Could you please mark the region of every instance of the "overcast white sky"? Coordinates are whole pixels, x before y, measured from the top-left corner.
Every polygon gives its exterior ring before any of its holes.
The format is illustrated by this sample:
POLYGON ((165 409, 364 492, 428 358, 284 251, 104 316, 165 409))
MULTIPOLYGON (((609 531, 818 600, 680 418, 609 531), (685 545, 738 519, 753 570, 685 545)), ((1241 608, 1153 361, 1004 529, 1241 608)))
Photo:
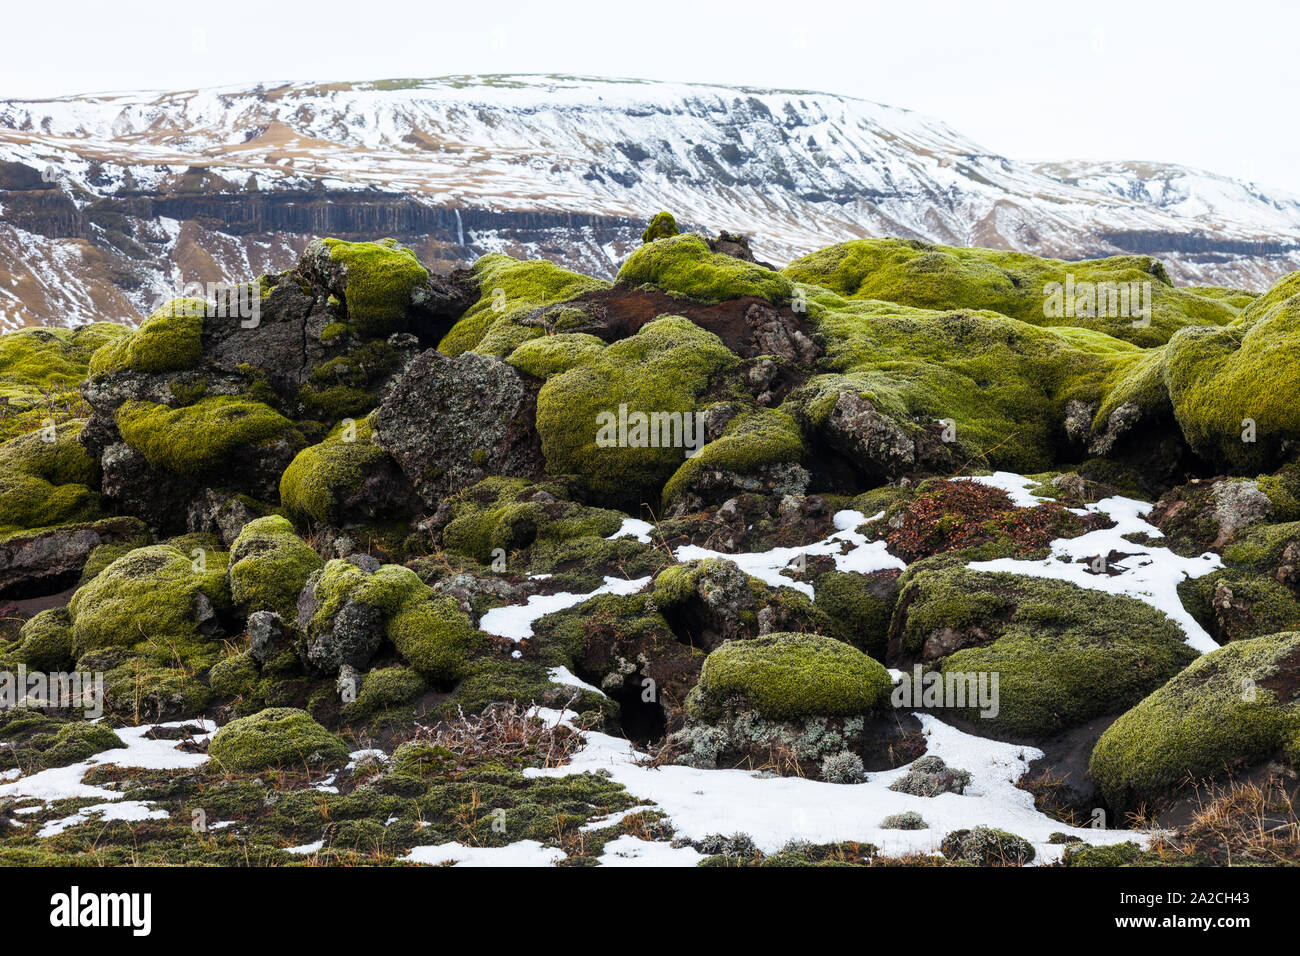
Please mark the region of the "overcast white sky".
POLYGON ((1020 159, 1143 159, 1197 166, 1300 194, 1300 67, 1296 54, 1300 4, 1279 0, 1161 3, 1121 0, 1076 0, 1072 3, 837 0, 497 0, 460 3, 336 0, 182 2, 51 0, 5 4, 0 31, 0 99, 123 89, 176 89, 275 80, 348 80, 495 72, 572 73, 820 90, 866 98, 935 115, 990 149, 1020 159))

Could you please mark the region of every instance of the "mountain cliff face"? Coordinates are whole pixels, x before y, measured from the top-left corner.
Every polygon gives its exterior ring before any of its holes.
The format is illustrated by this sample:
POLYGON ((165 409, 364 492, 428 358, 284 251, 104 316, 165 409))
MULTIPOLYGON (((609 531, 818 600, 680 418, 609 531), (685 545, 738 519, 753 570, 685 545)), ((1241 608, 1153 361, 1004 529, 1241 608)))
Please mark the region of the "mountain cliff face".
POLYGON ((496 76, 80 96, 41 101, 0 101, 0 327, 74 324, 94 319, 130 320, 191 282, 208 283, 287 268, 317 233, 355 240, 390 235, 415 249, 426 263, 450 265, 495 251, 550 259, 593 275, 612 276, 653 212, 670 208, 686 226, 752 232, 759 257, 779 264, 840 239, 884 235, 1025 251, 1068 260, 1130 251, 1160 256, 1177 281, 1260 287, 1300 266, 1300 200, 1197 170, 1140 163, 1022 163, 991 153, 938 121, 879 104, 818 93, 575 78, 496 76))

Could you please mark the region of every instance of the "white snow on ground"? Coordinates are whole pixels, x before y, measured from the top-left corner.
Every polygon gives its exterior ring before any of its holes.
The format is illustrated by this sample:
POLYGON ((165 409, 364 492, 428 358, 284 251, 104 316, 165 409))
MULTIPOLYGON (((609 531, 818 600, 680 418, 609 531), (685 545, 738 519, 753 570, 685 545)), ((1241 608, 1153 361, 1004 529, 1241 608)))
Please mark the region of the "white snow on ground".
POLYGON ((877 520, 883 516, 882 512, 869 519, 860 512, 851 510, 837 512, 833 520, 837 531, 825 539, 809 545, 775 548, 764 552, 728 554, 690 545, 681 546, 674 551, 677 559, 683 562, 711 558, 721 558, 734 562, 744 571, 772 586, 786 586, 801 591, 811 598, 815 595, 812 585, 783 576, 780 572, 802 557, 829 556, 834 558, 836 569, 843 572, 869 573, 892 568, 905 569, 905 563, 887 551, 884 541, 871 541, 855 529, 865 522, 877 520))
POLYGON ((956 480, 968 480, 996 488, 1005 492, 1010 498, 1014 506, 1024 508, 1033 508, 1052 500, 1031 493, 1028 489, 1035 486, 1039 483, 1015 473, 999 471, 989 475, 962 477, 956 480))
MULTIPOLYGON (((1143 533, 1152 538, 1164 537, 1162 532, 1144 519, 1154 505, 1117 495, 1089 505, 1079 513, 1102 513, 1116 522, 1114 527, 1051 542, 1051 555, 1040 561, 1007 558, 969 563, 971 569, 1063 580, 1084 588, 1135 597, 1163 612, 1185 631, 1187 644, 1203 654, 1219 646, 1184 608, 1176 589, 1186 579, 1200 577, 1224 566, 1219 556, 1208 552, 1195 558, 1183 558, 1164 548, 1134 544, 1123 536, 1143 533), (1108 566, 1111 573, 1095 571, 1089 560, 1113 551, 1131 556, 1108 566)), ((1026 491, 1035 482, 1003 471, 991 476, 971 479, 1005 489, 1016 503, 1029 508, 1043 502, 1026 491)))
POLYGON ((412 862, 436 865, 448 863, 476 867, 483 866, 504 867, 541 866, 554 865, 568 856, 562 849, 546 846, 535 840, 525 840, 502 847, 473 847, 453 842, 440 845, 413 848, 406 858, 412 862))
POLYGON ((89 821, 92 817, 102 822, 117 821, 140 821, 154 819, 165 819, 170 816, 166 811, 152 807, 148 803, 141 801, 123 801, 116 803, 102 803, 86 807, 67 817, 47 822, 36 835, 40 838, 50 837, 61 833, 70 827, 89 821))
POLYGON ((322 839, 311 843, 299 846, 284 848, 284 852, 296 855, 313 855, 322 849, 324 845, 322 839))
POLYGON ((532 624, 543 616, 574 606, 599 595, 606 594, 626 595, 635 593, 651 581, 650 576, 634 579, 605 577, 603 585, 594 591, 583 594, 564 592, 548 595, 532 595, 525 604, 494 608, 486 613, 480 621, 479 628, 488 633, 509 638, 517 642, 532 637, 532 624))
POLYGON ((706 857, 691 847, 674 848, 669 842, 646 841, 631 835, 624 835, 607 843, 599 860, 600 865, 616 867, 650 866, 657 867, 693 867, 706 857))
POLYGON ((593 685, 583 681, 571 672, 567 667, 559 666, 549 669, 548 678, 553 682, 563 685, 576 687, 593 692, 603 697, 607 696, 603 691, 593 685))
POLYGON ((115 731, 126 747, 106 750, 83 761, 63 767, 47 769, 0 785, 0 798, 35 798, 46 802, 74 798, 86 798, 120 802, 122 793, 82 783, 83 776, 93 767, 107 763, 121 767, 155 770, 184 769, 198 767, 209 759, 204 753, 189 753, 178 749, 179 740, 157 740, 146 737, 152 727, 174 728, 193 725, 201 727, 203 732, 194 736, 200 742, 217 730, 214 722, 197 719, 186 721, 121 728, 115 731))
POLYGON ((628 517, 624 519, 621 528, 613 534, 607 537, 607 540, 613 540, 624 537, 633 537, 640 543, 651 543, 651 532, 655 529, 652 524, 643 520, 628 517))
MULTIPOLYGON (((1008 830, 1030 841, 1041 854, 1053 859, 1047 840, 1053 832, 1065 832, 1097 845, 1144 839, 1137 831, 1072 828, 1034 809, 1032 794, 1014 787, 1041 750, 967 735, 922 712, 917 714, 928 740, 927 754, 941 757, 950 767, 970 772, 973 780, 963 795, 947 793, 933 798, 917 797, 887 789, 910 765, 869 775, 866 783, 851 785, 833 784, 796 777, 762 777, 745 770, 706 770, 670 765, 653 768, 636 764, 643 756, 628 741, 593 731, 585 731, 586 745, 564 767, 525 769, 526 776, 561 777, 571 773, 605 771, 633 795, 653 802, 665 813, 680 836, 696 840, 712 834, 747 833, 764 852, 774 852, 793 839, 821 843, 862 841, 874 844, 887 856, 937 852, 942 837, 954 830, 982 825, 1008 830), (885 817, 910 810, 920 813, 930 828, 911 831, 880 828, 885 817)), ((538 707, 537 714, 546 721, 570 720, 574 715, 538 707)), ((644 859, 650 865, 658 861, 658 851, 644 859)))

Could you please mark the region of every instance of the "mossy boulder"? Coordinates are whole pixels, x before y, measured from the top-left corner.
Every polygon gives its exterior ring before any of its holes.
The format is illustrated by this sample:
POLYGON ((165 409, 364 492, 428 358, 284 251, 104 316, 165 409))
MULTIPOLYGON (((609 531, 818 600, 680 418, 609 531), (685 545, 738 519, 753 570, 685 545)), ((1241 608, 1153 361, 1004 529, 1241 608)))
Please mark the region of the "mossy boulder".
POLYGON ((96 480, 99 470, 78 439, 84 422, 75 422, 28 433, 0 444, 0 538, 18 531, 92 520, 100 515, 99 495, 89 488, 96 480))
POLYGON ((204 477, 229 465, 234 455, 251 447, 287 443, 300 447, 305 442, 288 419, 264 403, 228 396, 212 396, 187 406, 174 408, 147 401, 130 400, 122 404, 116 412, 115 421, 124 441, 142 454, 153 468, 192 478, 204 477))
MULTIPOLYGON (((336 239, 318 240, 328 257, 328 265, 321 263, 318 267, 322 272, 341 273, 346 314, 351 327, 365 337, 382 337, 405 329, 414 293, 429 280, 429 273, 411 250, 390 239, 373 242, 352 242, 336 239)), ((320 249, 309 249, 308 254, 320 258, 320 249)), ((337 278, 331 274, 331 285, 338 287, 337 278)))
POLYGON ((666 211, 661 211, 652 218, 643 232, 641 237, 643 244, 660 239, 673 237, 681 234, 677 222, 672 214, 666 211))
POLYGON ((440 531, 444 548, 473 558, 480 563, 490 563, 498 550, 507 556, 538 543, 554 543, 595 536, 603 539, 617 532, 623 522, 623 515, 611 510, 589 507, 566 500, 568 490, 559 483, 537 483, 517 478, 494 477, 486 479, 446 501, 450 519, 440 531))
POLYGON ((1094 748, 1089 765, 1090 776, 1111 807, 1119 811, 1159 800, 1189 781, 1216 777, 1278 755, 1300 767, 1300 633, 1288 632, 1229 644, 1198 659, 1135 706, 1107 729, 1094 748))
POLYGON ((348 759, 349 751, 343 740, 328 731, 302 710, 293 708, 270 708, 253 715, 232 721, 220 729, 213 737, 209 749, 210 758, 218 770, 231 773, 252 772, 275 769, 291 770, 338 766, 348 759))
POLYGON ((25 623, 20 632, 20 642, 17 652, 19 658, 31 670, 50 672, 70 671, 75 661, 71 630, 71 617, 66 607, 42 610, 25 623))
POLYGON ((865 239, 840 243, 796 260, 781 272, 793 281, 818 285, 851 299, 882 300, 919 308, 939 310, 992 310, 1034 325, 1077 326, 1145 346, 1162 345, 1180 327, 1227 324, 1236 319, 1239 310, 1232 299, 1174 287, 1160 262, 1148 256, 1121 256, 1070 263, 1006 250, 949 247, 915 240, 865 239), (1145 322, 1132 298, 1127 312, 1111 306, 1110 292, 1130 291, 1133 283, 1149 285, 1150 322, 1145 322), (1074 290, 1076 308, 1053 310, 1051 296, 1055 284, 1063 298, 1067 287, 1074 290), (1092 292, 1091 306, 1085 297, 1092 292))
POLYGON ((89 364, 89 375, 94 377, 123 372, 156 374, 190 369, 199 363, 202 353, 201 339, 208 302, 198 298, 179 298, 169 301, 152 314, 136 329, 125 336, 115 337, 96 351, 89 364))
POLYGON ((384 520, 411 506, 411 490, 388 454, 374 443, 371 417, 359 421, 342 423, 331 432, 324 441, 300 451, 281 475, 279 488, 282 506, 297 520, 318 524, 340 526, 384 520))
POLYGON ((701 510, 705 505, 720 503, 739 494, 752 493, 778 496, 802 494, 808 487, 810 475, 800 463, 806 454, 799 426, 793 417, 781 411, 759 408, 739 414, 728 423, 722 434, 682 463, 664 485, 662 499, 663 507, 677 514, 701 510))
POLYGON ((228 575, 232 602, 249 612, 263 610, 279 613, 286 620, 295 617, 298 597, 309 576, 323 566, 323 561, 315 551, 295 534, 292 524, 284 517, 272 515, 254 520, 244 527, 234 542, 230 552, 228 575))
POLYGON ((412 668, 403 665, 373 669, 364 676, 355 700, 344 705, 341 716, 346 720, 351 721, 368 718, 406 703, 427 690, 428 686, 424 679, 412 668))
POLYGON ((694 719, 709 720, 732 708, 749 709, 770 720, 790 720, 815 716, 860 716, 886 704, 893 684, 885 668, 852 646, 825 636, 790 633, 778 633, 748 640, 729 642, 714 650, 704 662, 699 682, 687 702, 687 711, 694 719))
POLYGON ((1223 328, 1194 328, 1181 331, 1170 340, 1163 362, 1164 377, 1177 420, 1190 445, 1198 454, 1239 471, 1255 472, 1274 467, 1300 438, 1300 408, 1294 398, 1300 388, 1300 286, 1295 273, 1279 281, 1271 291, 1246 308, 1238 320, 1223 328))
POLYGON ((26 772, 65 766, 82 761, 100 752, 125 746, 116 733, 104 723, 69 719, 21 708, 0 712, 0 772, 18 768, 26 772))
POLYGON ((537 396, 537 430, 549 472, 576 475, 586 491, 606 501, 634 506, 645 500, 657 501, 665 482, 682 465, 691 449, 685 447, 685 427, 696 423, 683 417, 697 411, 697 400, 715 375, 733 367, 739 360, 719 339, 680 316, 665 316, 646 324, 636 334, 585 356, 580 363, 547 379, 537 396), (619 426, 620 418, 635 423, 632 412, 647 416, 639 432, 619 426), (671 437, 674 423, 681 438, 675 444, 671 437), (669 441, 659 440, 666 429, 669 441))
POLYGON ((624 286, 652 285, 672 294, 700 302, 717 302, 749 296, 761 298, 775 305, 789 304, 793 295, 793 285, 785 277, 761 265, 711 250, 707 241, 696 233, 659 238, 640 247, 625 261, 618 274, 617 283, 624 286))
POLYGON ((1196 658, 1181 629, 1162 613, 1133 598, 1088 590, 1066 582, 942 565, 914 567, 906 576, 891 629, 889 663, 902 667, 919 661, 956 680, 971 675, 997 675, 997 714, 981 714, 981 706, 968 705, 963 714, 994 731, 1032 739, 1047 737, 1096 717, 1121 712, 1167 681, 1196 658))
POLYGON ((520 261, 504 254, 494 253, 480 257, 472 267, 480 296, 439 344, 439 350, 453 357, 470 350, 504 357, 525 341, 544 334, 543 327, 524 323, 531 314, 556 306, 584 294, 608 288, 608 282, 575 273, 544 260, 520 261))
POLYGON ((226 581, 227 555, 220 551, 199 548, 188 554, 171 545, 154 545, 134 550, 112 563, 91 581, 77 590, 68 603, 73 653, 79 657, 89 652, 118 648, 131 650, 136 657, 145 658, 162 665, 205 669, 217 658, 219 647, 215 639, 218 629, 217 611, 231 607, 226 581))
MULTIPOLYGON (((813 377, 789 396, 784 406, 816 441, 848 456, 865 476, 890 477, 921 468, 937 469, 945 460, 974 461, 1027 474, 1049 470, 1063 455, 1081 452, 1093 427, 1106 427, 1107 420, 1084 417, 1082 434, 1072 437, 1063 428, 1068 408, 1098 409, 1142 357, 1142 350, 1096 331, 1080 336, 1069 331, 1042 327, 991 312, 937 312, 881 302, 849 299, 816 286, 800 286, 810 319, 826 347, 825 374, 813 377), (852 395, 853 406, 845 408, 845 394, 852 395)), ((1158 407, 1140 410, 1155 418, 1158 407)))
POLYGON ((335 559, 310 577, 298 604, 298 624, 306 636, 306 656, 316 669, 332 673, 343 664, 364 668, 386 637, 405 661, 429 679, 451 682, 463 674, 471 651, 484 640, 452 597, 436 593, 422 582, 414 571, 398 565, 385 565, 373 571, 356 562, 335 559))

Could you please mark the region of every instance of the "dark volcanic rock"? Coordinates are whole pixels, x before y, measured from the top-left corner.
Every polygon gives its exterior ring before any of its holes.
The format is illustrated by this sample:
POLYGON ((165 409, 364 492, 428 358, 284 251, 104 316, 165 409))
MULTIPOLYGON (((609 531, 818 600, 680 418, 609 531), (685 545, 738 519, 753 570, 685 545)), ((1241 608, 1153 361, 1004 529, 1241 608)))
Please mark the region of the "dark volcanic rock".
POLYGON ((374 417, 374 442, 392 454, 429 509, 436 508, 439 500, 490 475, 536 477, 542 473, 543 461, 535 426, 536 396, 514 369, 496 357, 468 352, 453 359, 435 350, 426 351, 412 363, 374 417))

